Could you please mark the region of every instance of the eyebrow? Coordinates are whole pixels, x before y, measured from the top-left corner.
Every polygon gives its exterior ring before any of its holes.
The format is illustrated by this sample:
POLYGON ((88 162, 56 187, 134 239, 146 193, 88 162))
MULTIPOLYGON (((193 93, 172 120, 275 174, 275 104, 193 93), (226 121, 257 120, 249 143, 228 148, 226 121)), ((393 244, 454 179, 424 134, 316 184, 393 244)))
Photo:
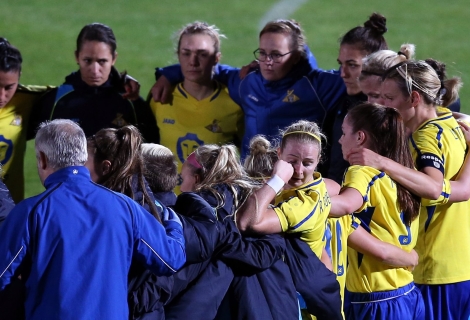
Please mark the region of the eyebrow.
MULTIPOLYGON (((304 161, 307 160, 312 161, 316 161, 312 158, 305 158, 300 160, 304 161)), ((288 156, 292 156, 298 159, 300 158, 300 157, 293 154, 288 154, 288 156)))
MULTIPOLYGON (((349 59, 344 62, 345 63, 351 63, 349 62, 359 63, 355 60, 353 59, 349 59)), ((341 62, 338 58, 337 61, 338 63, 342 63, 341 62)))
POLYGON ((209 50, 203 49, 193 50, 186 48, 181 48, 182 51, 195 52, 199 53, 200 52, 210 52, 209 50))

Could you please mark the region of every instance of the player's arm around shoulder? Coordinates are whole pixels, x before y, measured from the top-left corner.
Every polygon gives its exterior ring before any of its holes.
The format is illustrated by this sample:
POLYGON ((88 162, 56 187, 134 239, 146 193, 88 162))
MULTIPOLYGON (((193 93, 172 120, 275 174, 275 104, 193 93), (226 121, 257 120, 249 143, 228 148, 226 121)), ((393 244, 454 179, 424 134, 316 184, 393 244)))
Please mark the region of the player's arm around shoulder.
POLYGON ((161 223, 147 211, 137 204, 131 203, 131 209, 133 216, 134 242, 134 255, 151 270, 157 275, 169 275, 176 272, 183 266, 186 261, 185 244, 182 225, 179 219, 172 209, 163 207, 163 222, 161 223))

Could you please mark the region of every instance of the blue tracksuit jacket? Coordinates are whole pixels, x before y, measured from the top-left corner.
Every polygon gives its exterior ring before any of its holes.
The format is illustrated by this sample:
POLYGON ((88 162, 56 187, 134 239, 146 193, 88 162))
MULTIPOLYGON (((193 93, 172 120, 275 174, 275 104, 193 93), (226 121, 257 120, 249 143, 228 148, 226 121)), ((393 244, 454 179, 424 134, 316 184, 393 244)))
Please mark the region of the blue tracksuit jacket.
MULTIPOLYGON (((218 65, 216 72, 215 79, 227 85, 231 98, 243 109, 245 116, 245 131, 241 148, 241 158, 245 158, 249 151, 248 147, 250 139, 257 134, 263 134, 271 140, 278 136, 280 130, 294 122, 302 119, 315 122, 322 126, 328 111, 336 105, 338 101, 345 92, 345 87, 338 71, 325 71, 313 68, 305 61, 300 63, 283 79, 276 81, 266 81, 259 70, 251 72, 242 80, 239 76, 239 69, 224 65, 218 65)), ((183 81, 179 66, 171 66, 157 70, 157 75, 163 75, 172 83, 177 83, 183 81)))
POLYGON ((90 180, 89 171, 83 166, 61 168, 49 176, 45 181, 46 191, 37 196, 25 200, 18 204, 5 221, 0 230, 0 290, 4 289, 18 273, 18 268, 22 267, 22 278, 26 280, 26 293, 25 310, 27 319, 128 319, 127 292, 127 275, 133 258, 152 270, 156 274, 166 275, 174 273, 185 263, 184 240, 181 225, 173 220, 164 221, 162 225, 150 214, 130 198, 95 184, 90 180))

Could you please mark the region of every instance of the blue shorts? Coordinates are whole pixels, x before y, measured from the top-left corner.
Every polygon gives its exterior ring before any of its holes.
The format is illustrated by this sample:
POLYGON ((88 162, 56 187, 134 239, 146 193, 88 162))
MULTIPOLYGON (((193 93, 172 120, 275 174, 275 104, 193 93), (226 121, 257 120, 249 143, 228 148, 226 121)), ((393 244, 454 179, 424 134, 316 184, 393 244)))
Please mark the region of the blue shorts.
POLYGON ((433 320, 466 320, 470 319, 470 280, 451 284, 431 285, 416 284, 422 294, 425 306, 425 311, 426 319, 433 320))
POLYGON ((420 292, 413 282, 405 286, 395 290, 389 291, 369 293, 357 293, 349 292, 350 303, 345 311, 346 319, 406 319, 425 319, 424 314, 424 303, 420 292))

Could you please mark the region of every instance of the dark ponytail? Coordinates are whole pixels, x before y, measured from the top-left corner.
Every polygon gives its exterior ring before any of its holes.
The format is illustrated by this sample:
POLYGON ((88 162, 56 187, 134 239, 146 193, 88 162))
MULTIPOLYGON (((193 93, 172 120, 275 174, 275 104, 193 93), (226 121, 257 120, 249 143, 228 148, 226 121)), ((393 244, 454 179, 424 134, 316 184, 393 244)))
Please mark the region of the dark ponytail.
MULTIPOLYGON (((347 119, 352 126, 353 132, 362 131, 366 132, 369 139, 368 148, 377 153, 409 168, 414 168, 414 163, 408 145, 408 141, 404 123, 400 114, 396 109, 372 103, 364 103, 355 107, 348 112, 347 119)), ((397 182, 397 190, 399 206, 404 215, 404 220, 407 225, 410 225, 412 221, 418 217, 420 206, 420 198, 416 196, 399 184, 397 182)))

